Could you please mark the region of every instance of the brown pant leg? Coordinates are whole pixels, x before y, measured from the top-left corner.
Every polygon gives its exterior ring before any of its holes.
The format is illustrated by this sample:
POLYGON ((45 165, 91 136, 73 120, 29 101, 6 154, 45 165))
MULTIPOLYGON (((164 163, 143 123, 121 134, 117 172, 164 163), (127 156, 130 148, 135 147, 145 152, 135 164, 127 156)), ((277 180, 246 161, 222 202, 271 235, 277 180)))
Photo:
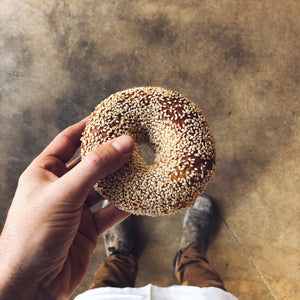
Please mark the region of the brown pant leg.
POLYGON ((178 252, 177 262, 175 271, 175 275, 178 281, 182 285, 194 286, 203 287, 216 287, 221 289, 226 290, 220 277, 216 271, 209 265, 207 260, 205 256, 195 247, 191 246, 183 251, 178 252))
POLYGON ((134 287, 137 273, 137 260, 132 254, 128 255, 114 254, 107 257, 100 266, 96 272, 94 278, 90 284, 88 289, 91 289, 101 287, 108 287, 106 286, 115 287, 134 287))

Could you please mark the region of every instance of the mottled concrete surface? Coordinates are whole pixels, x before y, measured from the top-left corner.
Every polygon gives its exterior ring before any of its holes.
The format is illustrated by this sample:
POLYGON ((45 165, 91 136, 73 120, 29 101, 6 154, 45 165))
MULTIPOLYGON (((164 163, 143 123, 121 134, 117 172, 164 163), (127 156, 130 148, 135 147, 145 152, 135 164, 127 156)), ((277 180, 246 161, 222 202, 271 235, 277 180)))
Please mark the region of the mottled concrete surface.
MULTIPOLYGON (((220 216, 220 230, 208 253, 211 264, 219 271, 229 291, 241 299, 299 299, 299 219, 299 146, 300 14, 299 0, 237 1, 233 0, 187 1, 74 1, 0 0, 0 79, 1 181, 1 226, 4 220, 20 174, 27 165, 51 140, 59 131, 90 113, 98 102, 117 91, 141 85, 155 85, 179 91, 199 105, 207 117, 215 135, 219 155, 216 175, 207 190, 219 206, 220 216)), ((168 217, 152 218, 137 217, 137 229, 144 234, 141 242, 144 249, 140 261, 138 287, 149 282, 164 286, 176 283, 172 268, 172 262, 180 239, 182 214, 168 217)), ((84 290, 104 255, 103 242, 99 238, 99 246, 93 257, 88 274, 78 291, 84 290)))

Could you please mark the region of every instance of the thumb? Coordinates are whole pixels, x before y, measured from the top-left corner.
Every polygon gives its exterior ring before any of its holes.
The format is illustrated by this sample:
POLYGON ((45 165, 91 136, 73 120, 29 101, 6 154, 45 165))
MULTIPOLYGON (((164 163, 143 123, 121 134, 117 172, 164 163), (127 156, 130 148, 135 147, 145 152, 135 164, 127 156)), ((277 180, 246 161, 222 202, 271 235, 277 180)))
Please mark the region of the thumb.
POLYGON ((58 184, 57 191, 63 196, 71 201, 82 199, 84 201, 89 192, 96 182, 101 178, 103 178, 121 168, 127 160, 131 157, 134 147, 134 140, 129 136, 124 135, 110 142, 103 144, 89 153, 87 155, 84 159, 56 182, 58 184))

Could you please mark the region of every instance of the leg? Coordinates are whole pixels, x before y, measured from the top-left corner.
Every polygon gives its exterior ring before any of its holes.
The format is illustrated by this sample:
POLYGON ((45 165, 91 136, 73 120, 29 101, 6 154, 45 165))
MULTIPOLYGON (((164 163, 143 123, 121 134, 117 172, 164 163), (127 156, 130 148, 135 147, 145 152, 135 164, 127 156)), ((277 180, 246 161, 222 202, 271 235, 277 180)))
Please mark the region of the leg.
MULTIPOLYGON (((132 254, 133 246, 132 229, 131 216, 121 223, 114 226, 103 234, 107 256, 96 272, 94 278, 89 286, 89 289, 100 287, 105 287, 109 286, 114 287, 134 287, 137 273, 137 265, 138 267, 137 258, 132 254)), ((103 207, 108 203, 105 201, 103 207)))
POLYGON ((101 287, 108 287, 106 286, 115 287, 135 287, 135 281, 137 273, 137 260, 132 254, 124 255, 116 253, 109 256, 105 259, 96 272, 94 278, 90 284, 88 289, 91 289, 101 287))
POLYGON ((182 251, 178 252, 178 262, 176 266, 175 275, 178 281, 182 285, 194 286, 203 287, 216 287, 225 290, 225 288, 221 279, 217 272, 210 266, 205 256, 200 253, 196 247, 192 246, 182 252, 182 251))
POLYGON ((205 254, 210 239, 213 232, 213 227, 214 213, 211 200, 206 196, 200 196, 195 202, 193 206, 187 209, 184 219, 183 228, 183 233, 181 241, 180 249, 177 254, 175 260, 175 276, 180 284, 185 285, 203 287, 216 287, 226 290, 221 279, 217 272, 209 265, 205 254))

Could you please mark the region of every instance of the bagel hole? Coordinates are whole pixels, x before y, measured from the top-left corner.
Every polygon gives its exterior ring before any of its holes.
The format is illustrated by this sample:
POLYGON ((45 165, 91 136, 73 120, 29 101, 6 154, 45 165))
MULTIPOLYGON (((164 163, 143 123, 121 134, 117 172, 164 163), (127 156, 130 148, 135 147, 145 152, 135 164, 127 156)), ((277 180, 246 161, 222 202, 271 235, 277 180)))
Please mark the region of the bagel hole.
POLYGON ((144 143, 139 145, 141 153, 142 156, 144 160, 147 165, 153 165, 155 160, 155 154, 152 148, 147 144, 144 143))

